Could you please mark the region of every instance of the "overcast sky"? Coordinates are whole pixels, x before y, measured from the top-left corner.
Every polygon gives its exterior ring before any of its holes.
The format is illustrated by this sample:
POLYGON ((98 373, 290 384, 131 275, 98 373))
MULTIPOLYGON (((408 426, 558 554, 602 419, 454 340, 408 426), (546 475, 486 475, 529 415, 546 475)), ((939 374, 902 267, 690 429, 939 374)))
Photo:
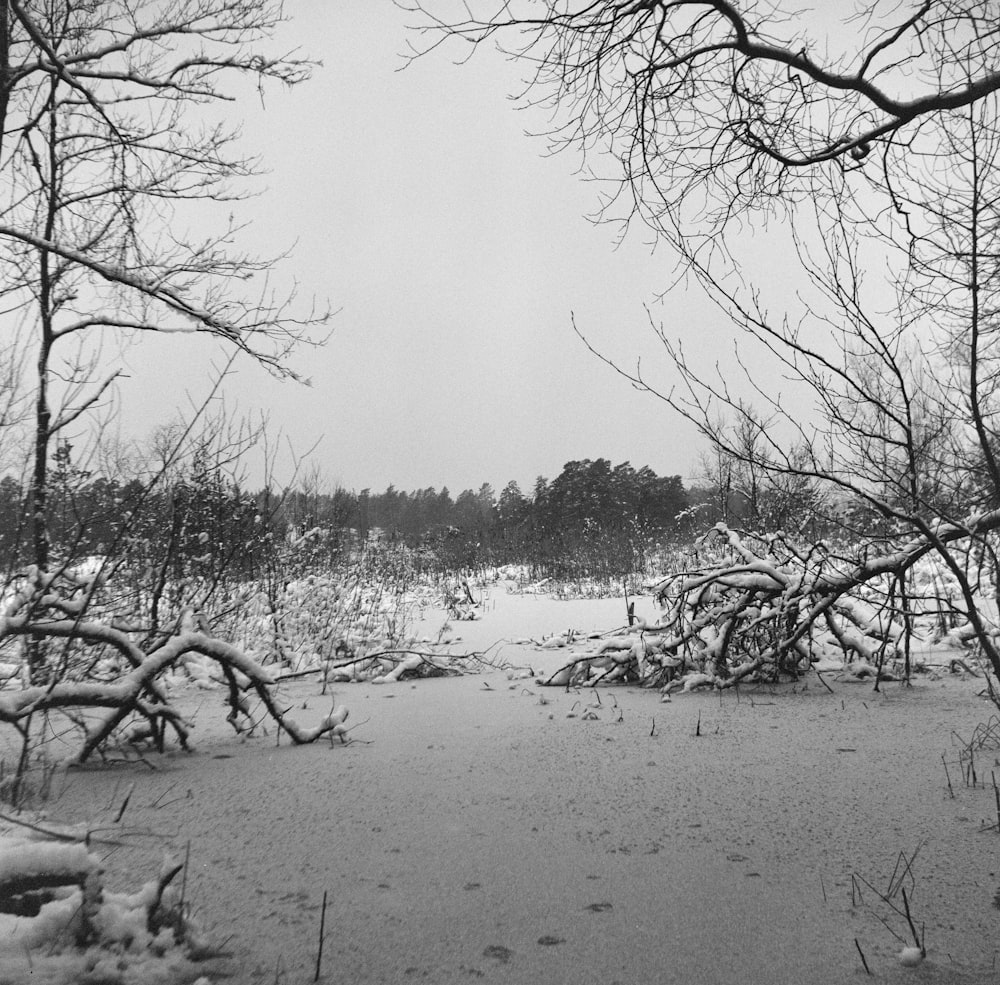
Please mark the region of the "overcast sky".
MULTIPOLYGON (((567 154, 547 158, 544 141, 523 132, 544 126, 544 117, 515 110, 509 98, 520 71, 491 50, 458 67, 459 47, 426 56, 402 71, 408 16, 387 0, 286 4, 291 20, 280 41, 324 61, 311 82, 287 91, 270 90, 263 109, 250 101, 234 109, 244 118, 247 146, 261 154, 268 170, 266 193, 248 206, 251 247, 267 252, 291 248, 286 274, 294 273, 302 296, 316 295, 338 310, 326 348, 301 353, 292 364, 312 381, 311 388, 276 381, 246 362, 227 386, 231 405, 248 414, 263 409, 297 454, 308 450, 327 481, 353 489, 469 488, 489 481, 498 492, 512 478, 528 491, 539 473, 551 479, 572 459, 604 457, 687 477, 697 470, 700 447, 692 430, 660 403, 639 393, 590 354, 572 331, 571 314, 594 344, 631 367, 640 352, 651 375, 655 358, 645 305, 691 348, 714 350, 727 346, 731 331, 699 295, 676 292, 662 305, 654 301, 670 279, 670 257, 651 252, 647 233, 639 228, 616 250, 615 230, 586 221, 598 202, 598 189, 575 174, 579 161, 567 154)), ((204 390, 210 353, 192 348, 186 336, 144 342, 128 356, 135 376, 123 398, 125 409, 143 406, 142 420, 156 421, 204 390)), ((669 366, 659 357, 665 386, 669 366)))

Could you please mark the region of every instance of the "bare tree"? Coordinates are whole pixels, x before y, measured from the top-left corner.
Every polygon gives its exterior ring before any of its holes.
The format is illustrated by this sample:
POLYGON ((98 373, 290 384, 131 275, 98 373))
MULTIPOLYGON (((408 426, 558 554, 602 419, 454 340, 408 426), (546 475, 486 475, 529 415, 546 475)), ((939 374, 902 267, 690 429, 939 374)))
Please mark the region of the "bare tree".
POLYGON ((522 102, 547 107, 555 122, 548 135, 553 147, 581 149, 589 173, 616 183, 598 212, 604 220, 644 221, 674 250, 682 271, 697 280, 743 338, 727 376, 685 351, 664 326, 653 326, 677 370, 665 387, 628 369, 621 372, 695 422, 721 462, 739 463, 745 474, 822 489, 844 518, 854 516, 859 539, 849 550, 806 549, 767 539, 752 544, 724 526, 718 531, 729 553, 716 564, 661 586, 675 601, 673 646, 697 639, 706 624, 719 629, 708 660, 715 680, 725 680, 727 654, 747 673, 767 664, 786 669, 808 659, 819 627, 845 650, 886 653, 881 621, 847 602, 863 587, 908 640, 918 606, 909 573, 933 554, 955 589, 928 601, 954 608, 1000 677, 996 611, 1000 481, 996 396, 998 310, 1000 82, 995 55, 1000 29, 994 5, 982 0, 944 0, 884 8, 871 2, 838 28, 779 4, 717 0, 550 0, 540 5, 503 4, 495 14, 474 3, 452 23, 418 5, 423 53, 448 41, 496 44, 531 68, 522 102), (789 243, 794 293, 752 275, 749 253, 765 235, 789 243), (859 632, 882 643, 859 645, 859 632))
MULTIPOLYGON (((74 572, 71 544, 56 556, 51 541, 52 452, 87 434, 94 416, 113 392, 119 372, 107 351, 145 333, 194 333, 215 340, 232 355, 245 355, 280 377, 296 377, 286 358, 296 344, 322 342, 316 330, 326 316, 276 289, 270 278, 279 257, 259 257, 239 251, 238 202, 252 192, 257 163, 240 150, 228 104, 270 83, 294 85, 308 78, 312 64, 292 54, 266 52, 284 13, 278 0, 0 0, 0 172, 5 178, 0 199, 0 250, 4 271, 0 294, 7 319, 18 326, 19 352, 27 351, 35 372, 19 374, 18 391, 33 403, 28 515, 32 560, 6 588, 0 619, 0 646, 24 637, 28 644, 29 686, 0 702, 0 720, 22 730, 27 748, 33 719, 53 708, 110 707, 103 733, 84 727, 86 756, 124 719, 136 713, 155 723, 172 722, 183 742, 183 730, 156 681, 163 670, 193 651, 221 663, 235 711, 241 702, 236 673, 246 674, 273 713, 267 674, 245 657, 176 612, 168 632, 119 618, 105 606, 94 612, 107 572, 74 572), (118 681, 93 680, 94 660, 80 660, 81 642, 118 653, 125 670, 118 681), (47 643, 58 659, 46 661, 47 643)), ((276 715, 292 736, 306 734, 276 715)))
POLYGON ((97 339, 109 333, 199 332, 243 351, 279 375, 294 375, 283 361, 293 344, 307 338, 313 313, 296 314, 266 283, 274 260, 233 252, 236 224, 221 214, 221 227, 197 239, 188 230, 195 203, 226 203, 245 196, 237 182, 254 174, 255 164, 236 150, 237 128, 213 121, 203 107, 229 99, 223 81, 241 75, 293 84, 308 77, 309 64, 296 58, 264 56, 256 48, 280 23, 281 6, 268 0, 175 0, 171 3, 59 0, 29 5, 13 0, 0 5, 0 171, 8 176, 6 199, 0 208, 0 242, 8 272, 2 289, 8 308, 18 310, 36 337, 35 422, 32 510, 35 561, 43 567, 50 560, 45 521, 48 460, 52 439, 103 399, 117 372, 102 363, 97 339))

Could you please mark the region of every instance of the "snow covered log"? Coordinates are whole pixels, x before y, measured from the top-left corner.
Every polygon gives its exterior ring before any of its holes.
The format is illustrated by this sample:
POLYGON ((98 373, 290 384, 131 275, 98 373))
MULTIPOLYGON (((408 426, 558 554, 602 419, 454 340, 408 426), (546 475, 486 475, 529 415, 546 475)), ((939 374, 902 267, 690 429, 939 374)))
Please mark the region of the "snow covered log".
POLYGON ((374 684, 395 683, 402 679, 430 677, 457 676, 465 672, 464 666, 470 659, 469 655, 458 656, 407 649, 381 649, 332 661, 324 671, 326 680, 336 682, 358 682, 364 680, 374 684))
POLYGON ((173 887, 182 864, 166 858, 159 873, 134 893, 110 892, 104 887, 100 860, 86 844, 87 832, 69 835, 27 823, 0 822, 0 968, 3 981, 121 981, 123 967, 131 969, 130 981, 190 981, 198 977, 201 962, 214 954, 187 913, 181 893, 173 887))
POLYGON ((63 842, 43 843, 8 838, 0 841, 0 913, 19 913, 19 898, 62 886, 80 886, 94 873, 99 871, 99 863, 82 842, 63 842))

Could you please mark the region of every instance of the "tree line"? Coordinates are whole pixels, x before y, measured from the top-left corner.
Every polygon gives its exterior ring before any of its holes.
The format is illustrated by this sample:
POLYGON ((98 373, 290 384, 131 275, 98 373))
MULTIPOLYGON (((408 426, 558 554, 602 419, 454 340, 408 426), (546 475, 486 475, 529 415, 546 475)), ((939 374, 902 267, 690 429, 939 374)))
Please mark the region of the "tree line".
POLYGON ((498 495, 488 482, 453 497, 447 487, 404 492, 391 485, 381 494, 364 489, 357 493, 339 489, 327 496, 290 492, 282 512, 286 521, 303 530, 315 525, 352 532, 363 541, 372 536, 407 543, 445 570, 508 563, 528 563, 555 575, 585 569, 593 575, 637 569, 655 546, 674 542, 690 533, 685 517, 691 502, 680 476, 660 477, 648 465, 637 469, 627 461, 613 467, 608 459, 569 461, 553 481, 539 475, 528 494, 513 479, 498 495))
MULTIPOLYGON (((205 447, 169 475, 123 478, 94 473, 75 463, 71 444, 61 442, 50 464, 48 534, 55 558, 71 562, 82 557, 111 555, 137 570, 154 566, 163 580, 226 571, 228 575, 254 576, 265 566, 276 545, 302 540, 316 560, 342 558, 370 543, 400 544, 411 550, 417 564, 429 570, 446 571, 514 563, 531 566, 539 576, 609 578, 644 569, 657 552, 689 541, 718 521, 751 527, 816 524, 817 500, 806 491, 772 485, 735 461, 704 463, 702 479, 686 487, 680 475, 660 476, 651 468, 602 458, 568 461, 552 481, 540 475, 527 493, 512 479, 498 495, 488 482, 453 496, 447 487, 403 491, 391 484, 384 492, 318 489, 315 481, 284 490, 247 488, 205 447)), ((9 572, 31 558, 30 486, 9 475, 0 479, 0 551, 9 572)))

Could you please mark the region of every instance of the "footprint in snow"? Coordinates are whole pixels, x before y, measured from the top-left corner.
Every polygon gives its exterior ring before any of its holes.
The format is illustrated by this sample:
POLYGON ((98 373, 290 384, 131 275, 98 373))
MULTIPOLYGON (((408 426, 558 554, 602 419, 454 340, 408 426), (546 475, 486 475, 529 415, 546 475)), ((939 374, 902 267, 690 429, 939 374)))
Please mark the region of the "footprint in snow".
POLYGON ((508 963, 513 955, 513 952, 508 948, 501 945, 488 945, 483 952, 483 956, 495 959, 503 964, 508 963))

